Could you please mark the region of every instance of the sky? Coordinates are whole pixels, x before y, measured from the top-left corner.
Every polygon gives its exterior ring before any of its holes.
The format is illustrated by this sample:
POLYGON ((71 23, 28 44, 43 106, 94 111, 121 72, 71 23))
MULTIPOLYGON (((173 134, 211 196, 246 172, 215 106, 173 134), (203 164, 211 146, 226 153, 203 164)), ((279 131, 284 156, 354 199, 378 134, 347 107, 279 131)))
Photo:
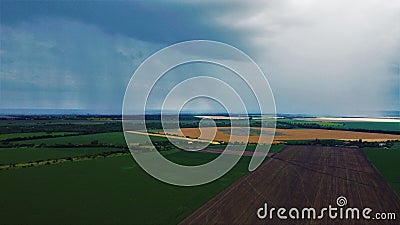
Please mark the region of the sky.
MULTIPOLYGON (((321 115, 376 115, 382 111, 400 111, 400 0, 394 0, 321 0, 221 1, 131 1, 11 1, 0 0, 0 112, 11 109, 68 109, 94 113, 121 113, 125 91, 134 72, 143 61, 161 49, 179 42, 198 39, 219 41, 234 46, 247 54, 258 64, 268 80, 275 99, 277 113, 295 113, 321 115)), ((184 74, 224 77, 235 76, 228 72, 213 68, 194 66, 188 70, 178 69, 161 82, 152 97, 159 102, 150 106, 156 111, 166 92, 162 91, 190 76, 184 74)), ((188 111, 201 112, 219 111, 222 106, 203 100, 185 106, 188 111)), ((244 86, 232 84, 240 92, 245 92, 244 86)), ((243 100, 249 99, 248 94, 243 94, 243 100)), ((185 93, 191 93, 188 87, 185 93)))

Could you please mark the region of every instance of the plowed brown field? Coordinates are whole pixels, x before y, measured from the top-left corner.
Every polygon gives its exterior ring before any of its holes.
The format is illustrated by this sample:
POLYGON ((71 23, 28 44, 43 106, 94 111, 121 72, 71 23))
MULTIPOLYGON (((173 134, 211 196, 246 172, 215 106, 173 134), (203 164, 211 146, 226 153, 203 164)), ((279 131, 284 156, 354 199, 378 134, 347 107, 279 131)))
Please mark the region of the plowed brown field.
POLYGON ((250 174, 243 177, 208 202, 184 220, 181 224, 400 224, 400 199, 368 161, 362 151, 356 148, 345 148, 314 146, 288 146, 282 151, 276 154, 259 168, 250 174), (257 217, 256 211, 266 203, 270 207, 285 207, 288 211, 292 206, 301 209, 305 207, 314 207, 320 216, 319 210, 330 205, 337 207, 336 199, 340 196, 345 196, 348 204, 344 207, 357 207, 361 210, 366 207, 373 209, 370 215, 374 216, 376 212, 396 212, 397 220, 355 220, 337 219, 333 220, 326 216, 321 220, 312 220, 308 219, 298 220, 279 220, 276 215, 272 219, 266 218, 262 220, 257 217))

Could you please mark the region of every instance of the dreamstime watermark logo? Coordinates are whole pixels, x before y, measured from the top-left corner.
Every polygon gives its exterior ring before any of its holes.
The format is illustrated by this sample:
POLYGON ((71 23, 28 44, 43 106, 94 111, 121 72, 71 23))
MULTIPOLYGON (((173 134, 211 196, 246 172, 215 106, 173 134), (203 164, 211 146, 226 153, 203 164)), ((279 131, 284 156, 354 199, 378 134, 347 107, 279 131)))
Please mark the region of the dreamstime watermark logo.
POLYGON ((273 208, 275 207, 268 208, 268 204, 264 202, 264 206, 259 208, 256 214, 259 219, 270 219, 277 218, 282 220, 293 219, 291 220, 304 219, 321 219, 328 218, 333 220, 338 219, 351 219, 380 220, 396 220, 396 213, 392 212, 379 212, 373 213, 372 209, 368 207, 365 207, 361 209, 356 207, 345 207, 347 204, 347 197, 341 196, 336 199, 336 203, 337 207, 330 205, 319 210, 312 207, 307 207, 299 209, 294 207, 289 209, 283 207, 279 208, 273 208))
POLYGON ((132 155, 139 165, 148 173, 158 179, 167 183, 182 186, 192 186, 204 184, 215 180, 227 173, 239 160, 246 148, 247 140, 239 143, 232 139, 235 135, 249 138, 250 130, 250 111, 259 113, 259 121, 260 125, 258 143, 249 164, 249 170, 253 171, 261 164, 266 157, 274 137, 276 120, 275 115, 275 105, 273 95, 267 79, 259 67, 248 55, 236 48, 224 43, 206 40, 194 40, 175 44, 160 50, 145 60, 134 73, 126 89, 122 111, 124 135, 132 155), (158 136, 172 132, 176 132, 172 135, 166 135, 170 143, 179 149, 191 151, 204 149, 211 143, 217 131, 216 124, 212 117, 201 119, 199 123, 201 134, 198 139, 186 139, 180 129, 182 109, 190 103, 200 99, 206 99, 221 106, 229 116, 230 122, 230 139, 224 152, 213 160, 202 165, 190 166, 178 164, 167 159, 157 150, 158 146, 151 141, 150 136, 158 136), (156 114, 153 109, 160 109, 162 130, 147 129, 151 126, 158 123, 156 120, 150 121, 149 114, 156 114), (211 138, 203 132, 205 128, 212 133, 211 138), (236 154, 227 154, 227 149, 234 150, 236 154), (191 66, 195 66, 194 70, 187 70, 191 66))
POLYGON ((347 205, 347 199, 345 197, 341 196, 339 196, 336 201, 336 204, 340 207, 347 205))

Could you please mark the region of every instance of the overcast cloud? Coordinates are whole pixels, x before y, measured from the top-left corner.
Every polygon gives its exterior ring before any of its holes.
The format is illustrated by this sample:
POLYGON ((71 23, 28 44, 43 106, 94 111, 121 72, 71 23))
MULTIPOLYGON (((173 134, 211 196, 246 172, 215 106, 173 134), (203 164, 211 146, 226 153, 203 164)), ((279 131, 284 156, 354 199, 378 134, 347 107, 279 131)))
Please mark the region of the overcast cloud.
MULTIPOLYGON (((278 113, 302 113, 332 115, 375 115, 377 111, 400 110, 400 21, 400 1, 390 0, 384 1, 366 0, 338 1, 302 0, 284 1, 274 0, 244 3, 227 1, 218 3, 198 1, 183 4, 175 1, 161 2, 45 2, 1 1, 0 34, 1 45, 0 92, 0 109, 15 108, 71 108, 76 109, 120 112, 124 91, 132 73, 143 60, 156 51, 173 43, 194 39, 210 39, 225 42, 243 50, 257 62, 267 76, 274 94, 278 113)), ((207 104, 191 104, 202 109, 207 104)))

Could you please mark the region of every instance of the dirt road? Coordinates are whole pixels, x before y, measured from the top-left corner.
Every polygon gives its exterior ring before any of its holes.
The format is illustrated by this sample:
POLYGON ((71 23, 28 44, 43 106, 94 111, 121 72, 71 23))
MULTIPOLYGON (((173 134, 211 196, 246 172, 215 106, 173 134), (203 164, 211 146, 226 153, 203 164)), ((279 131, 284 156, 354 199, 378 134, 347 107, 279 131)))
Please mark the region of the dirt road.
MULTIPOLYGON (((220 154, 222 153, 227 154, 236 155, 240 155, 240 153, 239 151, 231 150, 225 150, 225 153, 224 150, 225 149, 218 149, 208 148, 204 148, 206 149, 199 150, 199 152, 204 152, 220 154)), ((266 155, 269 157, 271 157, 276 153, 270 153, 264 154, 266 153, 258 152, 254 153, 254 151, 244 151, 242 155, 245 156, 253 156, 253 155, 262 157, 266 155)), ((191 150, 193 151, 197 151, 198 150, 191 150)))

